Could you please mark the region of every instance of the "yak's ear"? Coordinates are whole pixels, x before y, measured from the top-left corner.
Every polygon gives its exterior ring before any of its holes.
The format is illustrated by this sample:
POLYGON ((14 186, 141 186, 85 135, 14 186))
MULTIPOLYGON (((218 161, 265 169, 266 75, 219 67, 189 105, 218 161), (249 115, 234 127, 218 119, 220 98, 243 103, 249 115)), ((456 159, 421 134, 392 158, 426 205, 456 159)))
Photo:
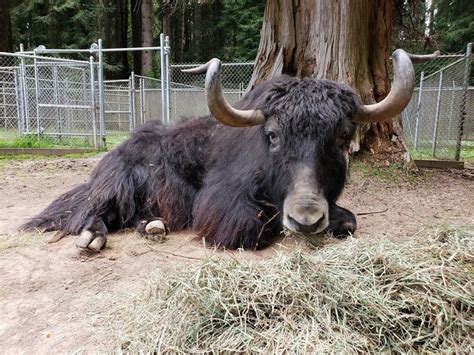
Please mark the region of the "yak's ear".
POLYGON ((193 228, 197 231, 199 238, 204 238, 210 246, 233 249, 241 248, 254 250, 268 246, 277 238, 281 229, 281 223, 276 206, 258 199, 255 194, 258 189, 258 178, 251 182, 236 178, 231 180, 209 181, 201 190, 196 200, 194 210, 194 221, 193 228))

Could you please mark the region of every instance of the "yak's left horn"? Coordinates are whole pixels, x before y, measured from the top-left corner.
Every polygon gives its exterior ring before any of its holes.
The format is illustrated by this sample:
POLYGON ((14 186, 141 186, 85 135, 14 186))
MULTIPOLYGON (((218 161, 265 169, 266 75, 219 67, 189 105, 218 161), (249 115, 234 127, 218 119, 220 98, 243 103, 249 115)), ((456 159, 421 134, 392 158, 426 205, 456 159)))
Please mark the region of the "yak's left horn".
POLYGON ((394 117, 398 115, 403 111, 410 101, 414 90, 415 78, 415 74, 412 62, 417 63, 428 61, 435 58, 439 55, 440 51, 427 55, 413 55, 408 53, 401 49, 393 51, 392 58, 394 65, 394 80, 390 91, 386 98, 378 103, 360 106, 353 120, 357 122, 380 122, 394 117))
POLYGON ((205 88, 207 99, 208 107, 213 116, 222 123, 229 126, 238 127, 242 127, 258 125, 264 123, 265 119, 262 110, 241 110, 233 108, 227 101, 223 94, 220 75, 221 71, 221 61, 215 57, 207 63, 199 67, 181 71, 192 74, 201 74, 206 73, 205 88))

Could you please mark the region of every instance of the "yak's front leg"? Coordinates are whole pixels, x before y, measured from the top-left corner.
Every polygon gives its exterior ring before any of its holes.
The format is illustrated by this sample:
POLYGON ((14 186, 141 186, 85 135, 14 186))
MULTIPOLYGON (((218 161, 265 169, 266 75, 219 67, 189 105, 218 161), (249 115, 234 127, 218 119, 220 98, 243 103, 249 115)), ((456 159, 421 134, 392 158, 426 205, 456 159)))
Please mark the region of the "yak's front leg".
POLYGON ((166 236, 169 232, 166 222, 162 218, 154 217, 155 218, 145 219, 139 221, 136 227, 136 231, 143 237, 159 242, 164 240, 166 236))
POLYGON ((80 234, 75 243, 76 247, 83 249, 88 249, 94 252, 98 252, 105 247, 106 244, 108 231, 106 226, 102 219, 98 217, 90 217, 85 226, 82 230, 80 234))
POLYGON ((357 227, 356 217, 352 212, 344 208, 340 207, 335 204, 331 204, 329 211, 329 227, 325 230, 333 235, 333 236, 341 238, 342 237, 346 237, 354 233, 357 227))

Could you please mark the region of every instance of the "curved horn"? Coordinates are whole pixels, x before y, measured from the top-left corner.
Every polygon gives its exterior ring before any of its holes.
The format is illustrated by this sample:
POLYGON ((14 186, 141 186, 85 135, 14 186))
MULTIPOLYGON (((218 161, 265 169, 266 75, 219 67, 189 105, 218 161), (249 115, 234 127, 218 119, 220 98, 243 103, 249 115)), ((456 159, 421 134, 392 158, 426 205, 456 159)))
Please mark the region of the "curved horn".
POLYGON ((421 63, 435 58, 439 55, 439 51, 429 55, 413 55, 408 53, 401 49, 393 51, 392 58, 394 65, 394 80, 390 91, 383 101, 373 104, 360 106, 353 120, 357 122, 380 122, 394 117, 401 113, 408 104, 412 96, 414 88, 415 78, 414 68, 412 63, 421 63))
POLYGON ((264 123, 265 119, 262 110, 239 110, 234 108, 228 103, 223 94, 220 75, 221 71, 221 61, 215 57, 207 63, 199 67, 181 71, 192 74, 201 74, 206 73, 205 88, 207 99, 208 107, 213 116, 222 123, 229 126, 238 127, 242 127, 258 125, 264 123))

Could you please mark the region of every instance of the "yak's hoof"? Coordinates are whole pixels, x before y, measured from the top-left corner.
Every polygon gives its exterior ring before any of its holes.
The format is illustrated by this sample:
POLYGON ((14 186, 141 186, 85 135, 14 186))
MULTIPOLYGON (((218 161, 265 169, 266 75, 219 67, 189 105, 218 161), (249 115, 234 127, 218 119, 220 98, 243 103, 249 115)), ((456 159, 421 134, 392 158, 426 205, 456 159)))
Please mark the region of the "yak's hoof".
POLYGON ((106 242, 106 237, 104 236, 98 236, 88 245, 88 249, 89 249, 95 252, 98 252, 105 246, 106 242))
POLYGON ((166 239, 167 229, 165 223, 160 219, 156 219, 151 221, 145 221, 141 222, 141 226, 137 227, 138 232, 144 237, 151 240, 158 242, 162 242, 166 239))
POLYGON ((329 226, 326 231, 334 237, 339 238, 345 238, 349 236, 354 234, 357 228, 357 225, 351 221, 347 221, 337 226, 329 226))
POLYGON ((75 244, 77 248, 83 249, 87 249, 94 252, 98 252, 105 247, 106 241, 106 237, 102 235, 94 235, 94 233, 89 230, 83 230, 79 236, 76 240, 75 244))

